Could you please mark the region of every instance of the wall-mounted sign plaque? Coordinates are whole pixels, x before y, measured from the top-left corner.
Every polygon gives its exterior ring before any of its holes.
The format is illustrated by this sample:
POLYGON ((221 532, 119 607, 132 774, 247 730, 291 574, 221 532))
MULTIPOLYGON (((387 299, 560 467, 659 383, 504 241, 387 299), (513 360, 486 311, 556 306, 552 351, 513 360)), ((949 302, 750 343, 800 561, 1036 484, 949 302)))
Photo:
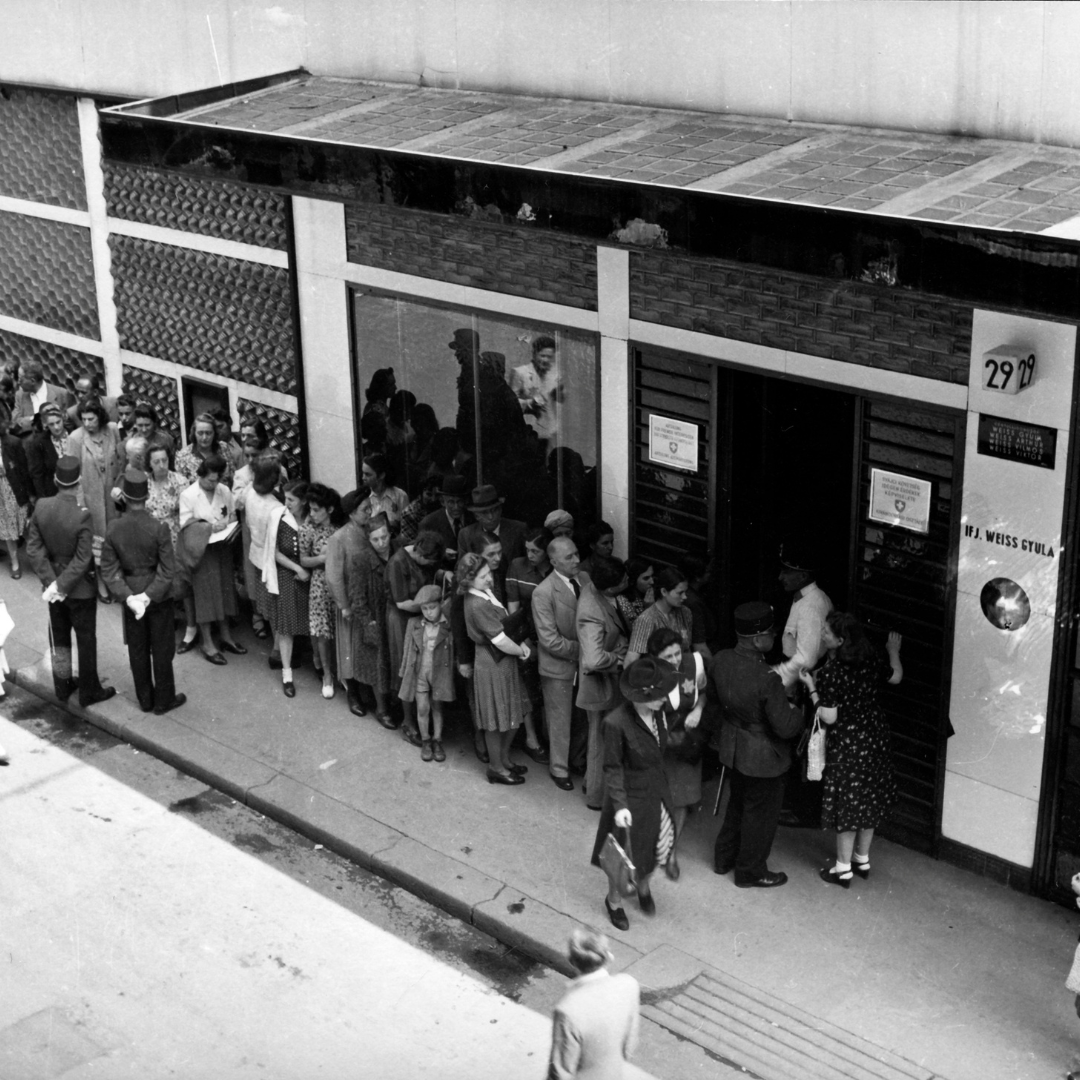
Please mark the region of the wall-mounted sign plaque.
POLYGON ((698 425, 651 414, 649 418, 649 461, 665 466, 694 472, 698 472, 698 425))
POLYGON ((981 454, 1051 469, 1055 467, 1057 429, 981 414, 979 420, 977 451, 981 454))
POLYGON ((871 468, 871 481, 869 519, 926 534, 929 530, 929 522, 932 485, 931 481, 871 468))

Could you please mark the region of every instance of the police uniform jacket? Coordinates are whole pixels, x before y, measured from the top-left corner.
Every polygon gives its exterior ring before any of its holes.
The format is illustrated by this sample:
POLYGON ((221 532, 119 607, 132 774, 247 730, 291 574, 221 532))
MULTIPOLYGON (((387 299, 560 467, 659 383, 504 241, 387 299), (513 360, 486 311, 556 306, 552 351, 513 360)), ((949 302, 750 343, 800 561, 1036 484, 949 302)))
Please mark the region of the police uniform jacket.
POLYGON ((111 592, 122 601, 133 595, 145 593, 152 602, 159 602, 169 596, 175 572, 175 563, 170 531, 166 523, 152 516, 144 509, 130 509, 109 525, 101 556, 101 573, 111 592))
POLYGON ((762 654, 752 646, 740 644, 735 648, 719 652, 712 660, 709 673, 711 691, 719 703, 722 714, 718 751, 722 764, 750 777, 776 777, 787 771, 792 761, 792 740, 801 733, 804 724, 802 711, 788 702, 780 677, 768 666, 762 654))
POLYGON ((27 555, 43 586, 47 587, 55 581, 59 592, 70 599, 92 599, 96 595, 92 575, 92 520, 89 510, 79 506, 73 494, 60 494, 39 500, 30 522, 26 543, 27 555))

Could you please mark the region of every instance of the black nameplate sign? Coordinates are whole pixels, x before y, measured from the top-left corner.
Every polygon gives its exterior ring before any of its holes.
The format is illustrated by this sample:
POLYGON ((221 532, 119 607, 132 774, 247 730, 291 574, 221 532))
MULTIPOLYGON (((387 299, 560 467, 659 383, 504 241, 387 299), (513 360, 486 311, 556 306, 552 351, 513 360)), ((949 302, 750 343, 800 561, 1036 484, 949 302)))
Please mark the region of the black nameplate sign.
POLYGON ((1050 469, 1055 467, 1057 429, 980 414, 977 450, 981 454, 1050 469))

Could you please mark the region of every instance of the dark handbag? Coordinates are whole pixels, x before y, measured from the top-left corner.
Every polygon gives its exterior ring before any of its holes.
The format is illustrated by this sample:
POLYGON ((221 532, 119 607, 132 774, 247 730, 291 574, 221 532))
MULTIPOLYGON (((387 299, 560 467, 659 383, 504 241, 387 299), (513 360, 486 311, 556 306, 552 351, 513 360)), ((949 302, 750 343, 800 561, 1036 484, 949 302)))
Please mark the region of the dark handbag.
POLYGON ((503 631, 515 644, 520 645, 532 636, 533 628, 529 610, 527 606, 522 606, 516 612, 506 615, 501 620, 503 631))
POLYGON ((668 729, 667 750, 674 758, 693 764, 700 761, 709 737, 708 731, 703 730, 703 725, 699 723, 697 727, 688 730, 683 722, 676 727, 668 729))
POLYGON ((626 851, 618 842, 610 831, 606 836, 599 855, 599 863, 607 876, 613 890, 622 896, 631 897, 636 891, 636 869, 630 855, 630 831, 626 829, 626 851))

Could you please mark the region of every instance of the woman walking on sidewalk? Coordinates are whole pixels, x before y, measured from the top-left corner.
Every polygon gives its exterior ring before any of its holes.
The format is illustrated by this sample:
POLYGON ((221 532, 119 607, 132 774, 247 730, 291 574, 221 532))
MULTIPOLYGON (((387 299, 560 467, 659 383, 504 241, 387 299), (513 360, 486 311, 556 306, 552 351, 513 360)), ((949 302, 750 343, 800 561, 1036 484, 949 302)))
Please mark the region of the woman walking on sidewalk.
POLYGON ((869 849, 875 829, 885 821, 898 796, 891 757, 889 725, 878 701, 880 686, 899 684, 904 674, 900 660, 901 636, 894 631, 888 635, 886 663, 853 615, 834 611, 827 616, 821 640, 829 659, 816 673, 804 671, 798 676, 808 690, 822 723, 828 726, 821 827, 836 830, 836 860, 833 867, 820 870, 821 880, 849 888, 854 871, 866 880, 870 871, 869 849))

